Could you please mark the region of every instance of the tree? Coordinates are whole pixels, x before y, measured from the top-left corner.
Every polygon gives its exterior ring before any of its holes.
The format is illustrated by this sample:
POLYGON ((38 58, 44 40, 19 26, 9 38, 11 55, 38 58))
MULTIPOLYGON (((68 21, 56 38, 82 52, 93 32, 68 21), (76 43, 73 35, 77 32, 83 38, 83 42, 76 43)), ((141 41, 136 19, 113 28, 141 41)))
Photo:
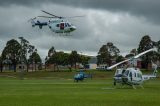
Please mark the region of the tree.
MULTIPOLYGON (((28 49, 29 57, 33 57, 31 55, 38 50, 36 49, 35 48, 35 47, 31 45, 28 45, 28 49)), ((29 64, 32 64, 32 71, 33 69, 33 59, 29 58, 27 61, 27 72, 28 70, 29 64)))
POLYGON ((76 70, 76 63, 80 61, 80 57, 78 53, 76 52, 78 51, 72 51, 69 57, 69 61, 71 65, 71 68, 74 64, 75 68, 76 70))
POLYGON ((70 54, 66 53, 63 53, 63 61, 62 65, 69 65, 69 58, 70 54))
POLYGON ((56 52, 53 56, 55 65, 57 66, 58 72, 59 70, 59 65, 64 65, 62 66, 68 65, 68 59, 69 55, 68 54, 61 51, 60 52, 56 52))
MULTIPOLYGON (((65 53, 61 51, 59 52, 54 51, 54 53, 52 53, 52 56, 51 54, 49 58, 46 58, 46 63, 53 64, 54 64, 54 70, 56 70, 56 67, 59 72, 59 65, 67 65, 68 63, 68 58, 69 56, 65 53)), ((53 50, 53 49, 52 48, 52 50, 53 50)), ((50 50, 49 49, 49 51, 50 51, 50 50)), ((50 53, 49 52, 49 54, 50 54, 50 53)))
POLYGON ((133 49, 130 51, 130 55, 131 54, 135 55, 133 56, 137 55, 137 49, 133 49))
POLYGON ((29 45, 29 41, 28 41, 22 37, 19 37, 20 41, 21 48, 20 59, 20 63, 23 64, 23 63, 26 64, 27 68, 27 72, 28 70, 28 63, 27 56, 28 50, 27 52, 29 45))
POLYGON ((158 59, 160 62, 160 39, 157 43, 156 47, 158 48, 158 59))
POLYGON ((136 54, 137 56, 137 49, 132 49, 129 54, 126 55, 125 58, 131 58, 135 56, 136 54))
POLYGON ((63 56, 63 65, 67 66, 65 65, 67 65, 69 70, 71 71, 71 67, 69 66, 70 62, 69 60, 70 56, 70 54, 66 53, 64 53, 63 56))
POLYGON ((2 73, 3 69, 3 64, 2 61, 3 63, 2 57, 1 55, 0 58, 0 70, 2 73))
POLYGON ((45 61, 45 70, 46 72, 46 68, 48 63, 48 56, 46 56, 45 61))
POLYGON ((81 62, 83 66, 87 65, 90 58, 89 56, 81 55, 80 58, 80 64, 81 62))
POLYGON ((97 64, 105 64, 109 63, 110 65, 110 59, 109 52, 106 45, 103 45, 100 49, 97 56, 97 64))
MULTIPOLYGON (((138 53, 140 53, 152 48, 153 48, 154 45, 152 40, 151 39, 149 35, 144 35, 146 36, 143 36, 139 44, 139 46, 137 50, 138 50, 138 53)), ((152 57, 154 53, 155 52, 149 52, 151 53, 147 53, 146 55, 141 56, 142 62, 142 66, 143 68, 147 68, 149 63, 151 62, 152 57)))
POLYGON ((49 49, 48 54, 48 55, 45 60, 46 60, 45 65, 50 64, 54 64, 54 69, 55 71, 56 63, 56 51, 54 47, 53 46, 49 49))
POLYGON ((6 46, 2 52, 2 61, 6 60, 6 59, 11 61, 11 62, 14 66, 14 70, 16 73, 16 66, 19 61, 20 53, 21 49, 21 45, 19 44, 17 40, 13 39, 9 40, 6 44, 6 46))
POLYGON ((62 65, 64 61, 64 60, 63 56, 64 52, 57 52, 52 55, 53 61, 55 65, 56 66, 58 71, 59 71, 59 65, 62 65))
POLYGON ((124 57, 120 55, 121 56, 117 56, 116 63, 126 60, 125 59, 124 57))
POLYGON ((106 64, 111 65, 113 60, 117 60, 116 59, 120 52, 118 48, 117 47, 112 44, 114 43, 108 42, 107 44, 102 46, 99 51, 97 57, 97 64, 106 64))
POLYGON ((153 46, 153 41, 151 39, 149 35, 144 35, 146 36, 143 36, 139 44, 138 51, 138 53, 140 53, 152 48, 153 48, 154 44, 153 46))
POLYGON ((59 69, 59 65, 65 66, 69 65, 70 63, 71 67, 67 66, 69 67, 68 68, 71 70, 72 65, 73 67, 74 65, 76 70, 76 63, 78 62, 83 64, 83 65, 88 63, 89 58, 90 57, 86 56, 81 55, 81 56, 76 52, 78 51, 72 51, 71 54, 66 53, 62 52, 64 51, 56 52, 54 48, 53 50, 53 47, 49 50, 48 55, 50 57, 46 57, 45 61, 47 61, 44 63, 49 64, 54 64, 54 69, 55 67, 54 71, 55 69, 56 71, 56 67, 58 71, 59 69), (50 55, 51 54, 53 55, 50 55))
POLYGON ((32 53, 36 51, 36 50, 34 46, 30 45, 28 45, 28 52, 30 55, 34 54, 32 53))
POLYGON ((156 53, 155 51, 152 57, 153 61, 160 61, 160 40, 156 42, 153 42, 155 47, 156 47, 158 51, 156 53))
POLYGON ((158 49, 158 53, 160 53, 160 40, 156 42, 155 45, 157 48, 158 49))
POLYGON ((42 61, 38 53, 37 54, 37 50, 33 52, 31 56, 30 54, 28 61, 31 63, 34 63, 35 65, 35 69, 36 71, 36 66, 37 64, 41 65, 42 61))
POLYGON ((36 51, 37 53, 37 49, 35 49, 35 47, 29 43, 30 42, 22 37, 19 37, 21 46, 21 56, 20 54, 21 60, 20 58, 21 62, 21 63, 25 63, 27 67, 27 70, 28 72, 29 60, 31 64, 32 62, 32 66, 34 61, 35 60, 31 59, 29 59, 31 60, 27 59, 28 55, 27 57, 28 53, 29 53, 29 57, 34 57, 30 55, 33 55, 36 51))
POLYGON ((49 49, 48 53, 48 57, 50 57, 56 53, 56 51, 53 46, 49 49))

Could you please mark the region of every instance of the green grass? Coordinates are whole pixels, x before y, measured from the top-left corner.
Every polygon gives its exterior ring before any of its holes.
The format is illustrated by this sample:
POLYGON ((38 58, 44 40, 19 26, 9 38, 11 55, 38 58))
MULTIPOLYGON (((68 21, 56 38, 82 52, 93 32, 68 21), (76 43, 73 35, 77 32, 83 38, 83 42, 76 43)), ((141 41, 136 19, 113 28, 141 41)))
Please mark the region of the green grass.
POLYGON ((87 79, 82 82, 77 83, 73 82, 73 78, 74 72, 36 72, 32 73, 26 73, 25 75, 25 79, 23 80, 19 80, 18 75, 20 74, 16 73, 0 73, 1 77, 0 78, 0 106, 152 106, 159 106, 160 104, 160 79, 153 80, 147 81, 149 82, 144 83, 144 89, 139 88, 137 89, 133 89, 130 87, 126 86, 125 88, 121 88, 119 87, 115 89, 112 85, 112 77, 113 73, 111 72, 95 72, 93 73, 94 77, 91 81, 91 79, 87 79), (10 76, 14 76, 17 78, 8 77, 4 76, 6 75, 10 76))

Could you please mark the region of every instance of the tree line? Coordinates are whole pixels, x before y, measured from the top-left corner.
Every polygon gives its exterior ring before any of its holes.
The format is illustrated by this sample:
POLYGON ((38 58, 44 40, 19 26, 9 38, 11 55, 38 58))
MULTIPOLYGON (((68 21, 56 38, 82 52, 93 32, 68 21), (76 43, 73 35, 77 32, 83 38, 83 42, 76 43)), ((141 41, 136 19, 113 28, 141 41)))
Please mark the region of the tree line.
POLYGON ((71 70, 73 66, 76 70, 76 67, 77 63, 81 63, 84 67, 87 63, 88 65, 88 62, 90 58, 91 57, 84 55, 76 53, 78 52, 74 50, 75 51, 71 51, 71 53, 65 53, 62 51, 57 52, 54 47, 51 47, 48 52, 48 56, 45 58, 45 62, 46 66, 48 64, 54 64, 54 70, 56 70, 56 68, 59 72, 59 67, 57 66, 61 65, 66 66, 70 69, 68 70, 71 70))
MULTIPOLYGON (((6 65, 13 66, 14 73, 15 72, 16 72, 18 63, 19 64, 24 64, 27 66, 27 70, 26 68, 27 72, 29 68, 29 65, 32 65, 32 69, 34 64, 35 65, 37 65, 38 63, 39 67, 42 67, 42 60, 39 54, 38 55, 38 50, 34 47, 36 46, 31 45, 29 41, 22 37, 19 37, 18 40, 12 39, 8 41, 7 42, 5 47, 4 48, 0 57, 0 69, 2 73, 3 69, 3 66, 6 65)), ((54 70, 59 70, 59 65, 68 66, 69 69, 71 70, 73 66, 76 70, 76 63, 80 63, 83 65, 89 64, 88 63, 88 59, 89 61, 90 57, 85 55, 79 54, 75 50, 70 53, 65 53, 62 51, 57 52, 54 48, 55 47, 51 47, 48 52, 48 56, 46 56, 45 61, 45 66, 49 64, 54 64, 54 70)), ((34 67, 36 71, 36 66, 35 67, 34 67)))
MULTIPOLYGON (((39 54, 38 55, 38 50, 34 47, 36 46, 31 45, 29 41, 22 37, 19 37, 18 40, 12 39, 8 41, 7 42, 5 47, 4 48, 0 57, 0 67, 1 73, 3 70, 3 66, 6 65, 13 66, 13 69, 16 73, 17 65, 20 64, 24 63, 27 67, 26 71, 27 70, 28 72, 29 65, 34 65, 39 64, 41 68, 42 62, 42 60, 39 54)), ((122 61, 126 58, 130 57, 147 50, 154 47, 157 47, 159 52, 160 52, 160 40, 156 42, 152 40, 151 39, 149 35, 146 35, 141 38, 141 39, 138 47, 134 49, 131 50, 130 54, 129 54, 124 57, 121 54, 120 56, 120 51, 112 42, 108 42, 107 44, 101 46, 98 52, 97 59, 97 64, 106 64, 109 66, 118 62, 122 61)), ((48 50, 48 54, 45 59, 45 66, 49 64, 54 64, 54 70, 59 70, 59 65, 67 66, 70 70, 74 67, 76 70, 76 64, 79 63, 80 63, 85 66, 88 62, 90 58, 89 56, 78 54, 76 50, 71 51, 71 53, 65 53, 62 51, 56 51, 54 47, 52 47, 48 50)), ((142 68, 147 68, 148 64, 152 61, 160 61, 160 54, 156 52, 151 52, 141 57, 142 63, 142 68)), ((36 71, 36 66, 35 69, 36 71)))

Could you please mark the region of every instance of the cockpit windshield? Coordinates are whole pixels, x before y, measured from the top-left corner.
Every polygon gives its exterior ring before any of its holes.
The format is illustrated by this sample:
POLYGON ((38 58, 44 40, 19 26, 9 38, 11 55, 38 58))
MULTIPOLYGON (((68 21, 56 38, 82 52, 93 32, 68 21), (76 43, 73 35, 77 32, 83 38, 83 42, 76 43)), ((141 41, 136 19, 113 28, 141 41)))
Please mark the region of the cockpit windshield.
POLYGON ((124 73, 124 75, 128 76, 129 72, 129 70, 126 70, 124 73))
POLYGON ((67 27, 71 27, 71 24, 69 23, 65 23, 69 26, 67 27))

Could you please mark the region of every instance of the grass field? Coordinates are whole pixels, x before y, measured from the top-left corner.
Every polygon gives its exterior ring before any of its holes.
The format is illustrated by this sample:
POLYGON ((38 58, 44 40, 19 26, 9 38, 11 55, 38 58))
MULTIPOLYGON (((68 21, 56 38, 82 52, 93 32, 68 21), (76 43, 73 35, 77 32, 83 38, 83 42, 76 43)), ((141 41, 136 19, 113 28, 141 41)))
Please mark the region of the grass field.
POLYGON ((144 89, 139 88, 137 89, 132 89, 131 87, 127 87, 127 86, 123 88, 117 87, 119 88, 114 88, 112 85, 112 77, 113 73, 111 72, 94 72, 93 75, 93 79, 87 79, 82 82, 77 83, 73 82, 73 78, 74 72, 36 72, 32 73, 28 73, 24 75, 24 80, 19 80, 18 75, 20 74, 16 73, 0 73, 0 106, 160 106, 160 80, 159 78, 155 80, 151 80, 145 83, 144 84, 144 89))

